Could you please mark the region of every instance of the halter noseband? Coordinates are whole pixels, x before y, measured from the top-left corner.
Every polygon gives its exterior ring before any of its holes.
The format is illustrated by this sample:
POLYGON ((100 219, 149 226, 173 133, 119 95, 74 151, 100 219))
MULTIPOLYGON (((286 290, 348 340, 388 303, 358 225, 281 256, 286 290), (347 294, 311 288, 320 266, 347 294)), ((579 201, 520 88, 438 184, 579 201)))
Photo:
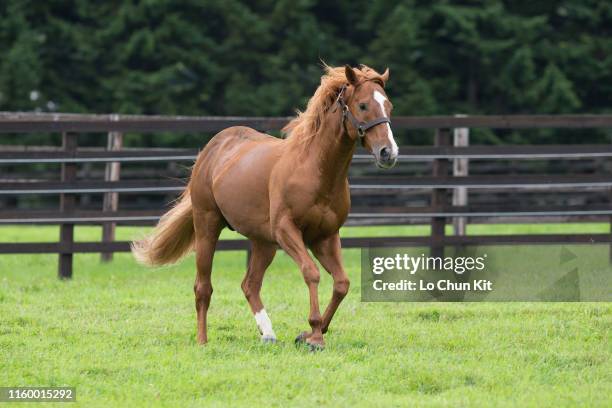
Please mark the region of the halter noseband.
POLYGON ((386 123, 390 124, 391 123, 390 119, 384 116, 373 120, 368 122, 364 122, 358 121, 352 113, 347 105, 344 100, 343 95, 348 85, 343 85, 339 92, 337 100, 338 105, 341 107, 343 116, 342 119, 343 125, 347 118, 357 130, 358 135, 362 138, 365 137, 366 131, 380 124, 386 123))

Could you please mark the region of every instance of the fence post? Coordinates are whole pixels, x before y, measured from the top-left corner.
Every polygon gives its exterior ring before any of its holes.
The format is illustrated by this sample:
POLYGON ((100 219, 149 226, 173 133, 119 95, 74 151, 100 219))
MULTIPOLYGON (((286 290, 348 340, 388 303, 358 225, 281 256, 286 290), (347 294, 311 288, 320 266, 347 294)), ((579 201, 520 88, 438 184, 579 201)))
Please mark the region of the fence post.
MULTIPOLYGON (((113 212, 118 210, 118 199, 119 197, 117 192, 108 192, 104 194, 103 201, 103 212, 113 212)), ((107 151, 117 151, 122 149, 123 139, 122 133, 118 132, 109 132, 107 138, 107 151)), ((105 181, 118 181, 120 178, 120 162, 107 162, 105 170, 105 181)), ((106 222, 102 224, 102 242, 113 242, 115 238, 115 232, 116 222, 106 222)), ((108 262, 113 260, 113 252, 101 252, 101 262, 108 262)), ((111 116, 111 121, 117 121, 119 115, 115 114, 111 116)))
MULTIPOLYGON (((469 158, 457 158, 453 160, 453 177, 458 177, 467 176, 469 172, 469 158)), ((454 147, 464 147, 469 146, 469 128, 456 128, 454 131, 454 147)), ((468 192, 466 187, 460 187, 453 189, 452 206, 466 206, 468 203, 468 192)), ((467 217, 454 217, 453 220, 454 234, 460 236, 466 235, 467 217)), ((465 117, 465 115, 454 115, 457 117, 465 117)))
MULTIPOLYGON (((442 241, 445 235, 446 217, 432 217, 431 222, 431 238, 430 255, 436 257, 444 257, 444 245, 442 241)), ((436 188, 432 190, 431 205, 435 211, 444 211, 447 203, 447 189, 443 188, 436 188)), ((444 177, 448 176, 449 170, 449 159, 434 159, 432 169, 433 177, 444 177)), ((436 129, 434 140, 434 145, 437 147, 451 146, 451 136, 450 129, 436 129)))
MULTIPOLYGON (((60 226, 60 248, 58 274, 59 279, 68 279, 72 278, 73 263, 73 259, 74 225, 73 223, 62 223, 60 226)), ((65 183, 70 183, 76 179, 77 169, 77 164, 73 162, 62 164, 61 181, 65 183)), ((63 150, 67 153, 74 154, 77 147, 77 135, 74 133, 62 133, 62 144, 63 150)), ((69 212, 74 210, 76 203, 76 194, 64 193, 60 195, 60 210, 63 212, 69 212)))

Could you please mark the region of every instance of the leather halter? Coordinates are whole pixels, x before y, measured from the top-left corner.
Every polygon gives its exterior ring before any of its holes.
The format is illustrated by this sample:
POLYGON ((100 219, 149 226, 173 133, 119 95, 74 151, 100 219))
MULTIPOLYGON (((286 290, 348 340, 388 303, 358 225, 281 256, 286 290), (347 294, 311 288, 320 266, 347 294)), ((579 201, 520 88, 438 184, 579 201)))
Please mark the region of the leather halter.
POLYGON ((343 116, 342 119, 343 125, 348 117, 349 120, 356 129, 358 134, 361 138, 365 137, 366 131, 380 124, 386 123, 390 124, 391 122, 389 118, 384 116, 367 122, 358 121, 352 113, 347 105, 344 100, 343 95, 348 85, 343 85, 339 92, 337 99, 337 104, 341 107, 343 116))

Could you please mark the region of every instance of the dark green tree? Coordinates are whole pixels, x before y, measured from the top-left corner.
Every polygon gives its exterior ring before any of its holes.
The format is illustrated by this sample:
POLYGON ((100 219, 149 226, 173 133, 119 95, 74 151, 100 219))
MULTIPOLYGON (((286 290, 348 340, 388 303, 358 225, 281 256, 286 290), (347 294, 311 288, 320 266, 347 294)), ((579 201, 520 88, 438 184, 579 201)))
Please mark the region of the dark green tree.
MULTIPOLYGON (((328 2, 311 0, 250 1, 228 0, 145 0, 92 2, 86 0, 58 1, 6 0, 0 3, 0 110, 26 110, 99 113, 209 115, 286 115, 303 106, 314 90, 321 74, 320 60, 333 65, 365 63, 381 70, 388 66, 392 72, 389 90, 396 108, 394 114, 415 115, 467 113, 587 113, 609 112, 612 87, 612 2, 600 0, 505 1, 501 0, 428 1, 416 0, 370 2, 364 0, 328 2)), ((173 134, 165 142, 179 144, 186 140, 173 134)), ((483 137, 496 140, 492 133, 483 133, 483 137)))

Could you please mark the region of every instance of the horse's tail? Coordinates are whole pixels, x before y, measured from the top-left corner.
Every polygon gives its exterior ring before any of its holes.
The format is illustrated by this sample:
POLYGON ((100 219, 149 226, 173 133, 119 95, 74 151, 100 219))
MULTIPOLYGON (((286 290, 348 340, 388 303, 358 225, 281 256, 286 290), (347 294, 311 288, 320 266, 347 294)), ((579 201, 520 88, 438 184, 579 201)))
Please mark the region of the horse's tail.
POLYGON ((150 235, 141 240, 132 242, 131 247, 132 254, 139 263, 149 266, 157 266, 175 263, 187 254, 193 246, 194 238, 194 230, 192 206, 190 194, 188 187, 172 209, 162 216, 154 230, 150 235))

